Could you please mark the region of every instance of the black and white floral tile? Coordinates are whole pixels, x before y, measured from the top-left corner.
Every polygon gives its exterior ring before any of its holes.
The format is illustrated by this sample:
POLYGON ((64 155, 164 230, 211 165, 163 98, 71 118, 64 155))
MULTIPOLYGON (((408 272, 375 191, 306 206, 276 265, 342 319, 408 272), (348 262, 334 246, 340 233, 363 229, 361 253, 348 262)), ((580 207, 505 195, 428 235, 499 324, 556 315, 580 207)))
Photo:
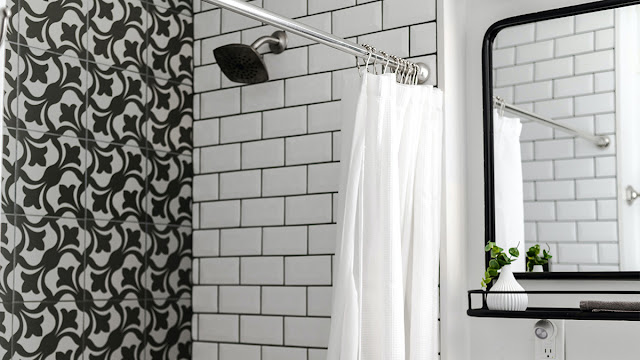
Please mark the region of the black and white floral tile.
POLYGON ((191 299, 191 249, 192 123, 193 29, 191 0, 7 0, 7 4, 15 14, 10 23, 6 53, 2 134, 2 167, 0 233, 0 359, 190 359, 191 299))

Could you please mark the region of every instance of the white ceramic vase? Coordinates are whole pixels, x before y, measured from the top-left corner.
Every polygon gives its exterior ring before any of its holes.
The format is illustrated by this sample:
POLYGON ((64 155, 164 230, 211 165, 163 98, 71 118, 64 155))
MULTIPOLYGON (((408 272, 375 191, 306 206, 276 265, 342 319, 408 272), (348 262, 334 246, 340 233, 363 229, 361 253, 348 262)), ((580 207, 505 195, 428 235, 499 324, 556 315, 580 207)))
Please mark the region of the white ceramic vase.
MULTIPOLYGON (((487 294, 487 305, 490 310, 513 311, 526 311, 528 304, 528 298, 527 294, 509 294, 502 293, 498 294, 487 294)), ((502 268, 498 279, 489 292, 496 291, 524 291, 524 289, 517 281, 514 276, 510 264, 502 268)))
POLYGON ((532 271, 533 272, 535 273, 544 272, 543 267, 542 265, 534 265, 532 271))

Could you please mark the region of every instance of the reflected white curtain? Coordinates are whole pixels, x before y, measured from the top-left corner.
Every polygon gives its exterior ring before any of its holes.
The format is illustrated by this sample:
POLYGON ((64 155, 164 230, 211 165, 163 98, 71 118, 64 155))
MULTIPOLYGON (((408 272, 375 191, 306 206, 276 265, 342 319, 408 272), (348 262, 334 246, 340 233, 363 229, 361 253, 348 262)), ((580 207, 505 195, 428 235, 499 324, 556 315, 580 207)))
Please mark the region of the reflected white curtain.
POLYGON ((498 246, 506 250, 517 245, 521 255, 512 265, 513 272, 525 272, 526 260, 524 234, 523 184, 521 154, 520 137, 522 126, 520 119, 504 117, 495 109, 493 118, 494 136, 494 180, 495 202, 495 241, 498 246))
POLYGON ((397 84, 394 74, 364 74, 357 89, 343 90, 343 147, 340 221, 338 228, 333 308, 328 360, 429 360, 438 358, 438 281, 441 211, 442 143, 443 136, 442 91, 431 86, 413 86, 397 84))

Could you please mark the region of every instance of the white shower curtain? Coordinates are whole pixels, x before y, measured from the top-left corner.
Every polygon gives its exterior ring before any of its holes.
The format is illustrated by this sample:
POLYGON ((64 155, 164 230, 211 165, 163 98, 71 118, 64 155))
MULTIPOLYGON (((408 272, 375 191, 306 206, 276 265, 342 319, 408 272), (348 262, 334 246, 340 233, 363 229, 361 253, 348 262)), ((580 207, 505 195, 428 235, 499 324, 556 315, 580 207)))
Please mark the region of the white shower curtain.
POLYGON ((339 224, 332 321, 327 360, 431 360, 438 358, 438 281, 440 234, 443 119, 442 114, 442 91, 431 86, 398 85, 393 74, 374 75, 365 73, 360 83, 360 88, 343 93, 343 144, 341 198, 341 214, 339 224))
POLYGON ((505 250, 517 246, 520 252, 520 257, 511 265, 513 272, 524 272, 526 263, 525 258, 523 194, 523 184, 521 154, 520 137, 522 126, 520 119, 504 117, 498 111, 494 110, 493 124, 494 130, 494 176, 495 208, 495 243, 505 250))

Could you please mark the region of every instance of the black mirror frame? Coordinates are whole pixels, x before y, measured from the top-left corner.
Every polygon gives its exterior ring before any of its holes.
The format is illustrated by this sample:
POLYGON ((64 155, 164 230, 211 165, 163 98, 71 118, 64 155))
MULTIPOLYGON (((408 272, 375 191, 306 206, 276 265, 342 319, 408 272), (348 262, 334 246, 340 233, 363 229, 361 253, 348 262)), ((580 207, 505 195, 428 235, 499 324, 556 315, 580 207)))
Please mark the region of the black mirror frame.
MULTIPOLYGON (((640 0, 603 0, 594 2, 534 13, 508 18, 495 23, 486 32, 483 41, 482 53, 483 79, 483 107, 484 139, 485 217, 485 243, 495 240, 494 165, 493 118, 493 103, 492 44, 498 33, 505 28, 533 22, 548 20, 563 17, 633 5, 640 4, 640 0)), ((640 280, 640 271, 624 271, 620 272, 570 272, 514 273, 517 279, 535 279, 539 280, 546 279, 601 280, 640 280)), ((486 252, 485 261, 487 268, 491 256, 486 252)))

